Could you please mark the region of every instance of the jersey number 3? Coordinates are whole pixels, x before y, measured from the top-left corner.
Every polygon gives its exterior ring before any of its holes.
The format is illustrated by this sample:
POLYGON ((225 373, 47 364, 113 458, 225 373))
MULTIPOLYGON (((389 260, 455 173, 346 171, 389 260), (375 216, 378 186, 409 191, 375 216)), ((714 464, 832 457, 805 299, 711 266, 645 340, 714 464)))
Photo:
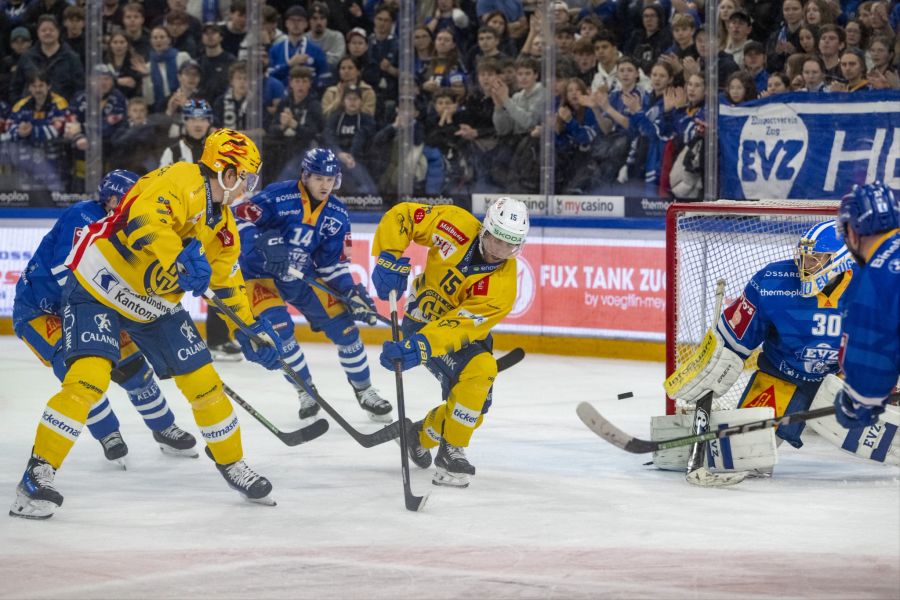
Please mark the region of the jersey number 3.
POLYGON ((841 316, 837 314, 814 313, 813 318, 815 324, 810 333, 816 336, 823 336, 836 337, 840 335, 841 331, 841 316))

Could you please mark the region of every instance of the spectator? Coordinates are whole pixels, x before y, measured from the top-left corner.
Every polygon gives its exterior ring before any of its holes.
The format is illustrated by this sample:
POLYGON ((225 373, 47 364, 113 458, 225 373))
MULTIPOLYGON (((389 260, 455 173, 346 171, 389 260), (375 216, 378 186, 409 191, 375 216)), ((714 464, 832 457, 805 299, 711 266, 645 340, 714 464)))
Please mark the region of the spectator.
POLYGON ((826 25, 820 28, 819 45, 819 54, 823 61, 825 68, 826 79, 829 76, 836 76, 840 77, 840 57, 844 50, 846 38, 843 29, 835 25, 826 25))
POLYGON ((392 32, 394 27, 395 15, 394 11, 385 7, 381 7, 374 13, 374 29, 368 40, 368 63, 370 68, 360 65, 363 71, 363 79, 375 90, 378 100, 378 105, 376 122, 381 123, 386 122, 395 111, 398 92, 399 60, 399 52, 398 43, 392 32))
MULTIPOLYGON (((94 67, 93 77, 101 95, 101 143, 103 148, 109 149, 119 130, 126 126, 127 100, 122 92, 117 89, 115 83, 116 72, 109 65, 101 64, 94 67)), ((84 190, 85 166, 85 152, 88 147, 88 140, 85 134, 85 121, 87 116, 88 100, 86 91, 81 91, 76 95, 70 108, 71 117, 65 126, 63 137, 71 144, 74 170, 73 174, 72 189, 84 190)))
MULTIPOLYGON (((263 9, 263 26, 260 32, 260 42, 268 48, 286 38, 286 34, 278 26, 280 19, 280 14, 275 8, 267 4, 263 9)), ((241 46, 243 51, 243 43, 241 46)))
POLYGON ((666 146, 669 140, 660 133, 660 124, 664 111, 665 95, 674 80, 675 72, 670 63, 661 61, 654 65, 650 74, 651 89, 641 110, 634 113, 630 120, 630 127, 639 133, 636 164, 645 164, 644 173, 645 193, 649 195, 657 194, 662 172, 663 160, 666 146))
POLYGON ((803 8, 800 0, 783 0, 782 7, 782 21, 777 30, 771 33, 767 40, 766 49, 768 57, 768 69, 775 71, 783 68, 788 56, 800 50, 800 31, 803 25, 803 8))
MULTIPOLYGON (((189 59, 179 67, 177 77, 178 87, 172 94, 155 105, 152 111, 157 113, 162 112, 177 124, 180 118, 184 105, 193 99, 200 99, 201 70, 197 62, 189 59)), ((178 126, 171 128, 170 137, 174 139, 181 135, 178 126)))
POLYGON ((499 59, 483 58, 476 64, 476 75, 477 87, 469 92, 460 105, 457 122, 459 127, 455 134, 465 142, 464 150, 474 171, 474 176, 480 181, 485 181, 489 172, 492 159, 492 152, 497 144, 497 135, 493 123, 494 104, 490 93, 495 81, 501 77, 501 67, 499 59))
POLYGON ((103 0, 101 16, 103 23, 103 35, 106 40, 116 30, 121 30, 123 26, 123 11, 121 6, 119 0, 103 0))
POLYGON ((849 49, 865 50, 868 46, 870 35, 868 27, 864 26, 859 19, 849 19, 844 27, 846 40, 846 47, 849 49))
POLYGON ((433 35, 429 29, 423 26, 419 26, 414 29, 413 36, 414 66, 414 77, 417 82, 421 82, 425 72, 428 68, 435 52, 433 35))
POLYGON ((162 26, 151 29, 151 50, 148 63, 136 59, 134 66, 142 74, 142 95, 150 107, 165 107, 164 101, 168 98, 179 85, 178 74, 181 66, 186 62, 191 60, 190 56, 171 47, 171 38, 167 30, 162 26))
MULTIPOLYGON (((700 60, 695 61, 689 57, 685 58, 683 62, 685 82, 686 86, 684 91, 687 92, 687 81, 690 75, 701 73, 705 71, 708 36, 704 27, 699 27, 694 38, 700 60)), ((718 54, 719 88, 724 89, 728 77, 739 69, 732 56, 724 50, 720 50, 718 54)))
POLYGON ((249 81, 246 61, 236 61, 230 65, 228 71, 229 85, 224 94, 215 101, 214 108, 214 125, 218 128, 226 128, 240 130, 246 129, 247 125, 246 119, 247 99, 249 88, 249 81))
POLYGON ((32 40, 31 35, 26 27, 19 26, 13 29, 10 35, 10 43, 11 53, 0 58, 0 101, 7 101, 14 100, 10 93, 20 58, 32 47, 32 40))
POLYGON ((672 17, 671 26, 673 43, 661 56, 673 69, 680 70, 681 66, 680 61, 689 56, 695 59, 699 58, 694 40, 694 35, 696 28, 696 23, 693 17, 687 14, 677 14, 672 17), (674 61, 666 57, 673 57, 678 59, 678 61, 674 61))
POLYGON ((314 72, 306 66, 296 65, 290 69, 288 92, 278 103, 268 131, 274 147, 272 154, 274 158, 274 166, 271 172, 279 174, 276 179, 280 180, 298 171, 297 162, 292 157, 302 157, 308 149, 320 145, 320 136, 325 124, 325 120, 319 100, 311 93, 314 72))
POLYGON ((314 2, 311 9, 310 20, 310 31, 306 37, 313 42, 325 52, 328 66, 333 69, 346 53, 345 37, 338 31, 328 28, 328 21, 330 13, 328 6, 323 2, 314 2))
POLYGON ((802 67, 802 77, 803 85, 800 91, 813 92, 820 92, 825 91, 825 70, 824 65, 819 57, 815 55, 806 55, 802 67))
POLYGON ((42 15, 37 22, 37 32, 38 44, 23 54, 17 66, 13 83, 13 93, 19 96, 24 95, 25 82, 30 80, 39 72, 44 72, 54 93, 68 99, 84 86, 82 63, 78 56, 66 46, 60 43, 61 30, 55 18, 49 15, 42 15))
POLYGON ((225 51, 235 56, 239 56, 242 44, 246 34, 247 21, 246 14, 246 0, 232 0, 230 5, 229 14, 223 29, 223 39, 222 46, 225 51))
POLYGON ((749 35, 752 29, 752 23, 750 18, 745 11, 736 11, 729 16, 728 25, 728 35, 729 41, 725 48, 725 52, 731 55, 737 65, 743 64, 743 55, 744 47, 750 42, 749 35))
POLYGON ((84 33, 85 25, 85 14, 84 9, 78 6, 70 6, 65 9, 62 23, 65 31, 64 41, 83 63, 85 55, 85 37, 84 33))
POLYGON ((597 59, 592 41, 586 38, 581 38, 575 44, 573 50, 574 60, 577 74, 577 78, 590 87, 597 73, 597 59))
POLYGON ((452 33, 446 29, 438 32, 435 39, 435 55, 423 77, 423 81, 421 85, 422 93, 429 97, 441 89, 449 89, 460 99, 465 93, 466 76, 460 61, 458 50, 452 33))
MULTIPOLYGON (((54 191, 64 191, 67 187, 69 176, 67 153, 67 144, 62 137, 66 123, 70 118, 67 102, 64 97, 52 91, 52 78, 42 71, 35 71, 30 74, 27 81, 27 94, 13 105, 10 117, 10 139, 16 146, 14 160, 21 177, 19 187, 24 190, 47 189, 54 191)), ((43 17, 52 20, 50 16, 43 17)))
POLYGON ((376 95, 371 86, 361 80, 361 73, 354 59, 348 56, 341 59, 337 69, 339 80, 337 84, 328 88, 323 95, 321 104, 322 112, 326 117, 340 108, 342 103, 343 91, 346 87, 352 86, 358 88, 362 101, 361 112, 374 117, 376 110, 376 95))
POLYGON ((868 70, 867 78, 872 89, 900 89, 900 78, 898 78, 898 72, 892 63, 894 50, 889 39, 882 36, 878 36, 872 39, 868 49, 868 54, 871 59, 872 65, 868 70))
POLYGON ((618 85, 618 80, 616 74, 617 62, 621 54, 617 48, 615 36, 611 32, 605 31, 601 31, 595 38, 593 43, 595 54, 598 60, 597 69, 597 74, 595 75, 591 85, 593 92, 602 87, 608 90, 615 89, 618 85))
POLYGON ((494 17, 494 13, 500 13, 503 17, 507 26, 503 28, 510 38, 517 40, 525 36, 528 26, 523 9, 521 0, 477 0, 476 11, 478 18, 482 20, 485 24, 500 30, 495 24, 490 22, 494 17))
POLYGON ((529 20, 529 27, 527 36, 520 50, 519 57, 536 59, 540 61, 543 51, 542 21, 543 15, 539 10, 530 15, 529 20))
POLYGON ((804 19, 807 24, 819 27, 828 24, 835 24, 836 15, 829 3, 823 0, 806 0, 806 4, 804 8, 804 19))
POLYGON ((228 67, 237 60, 235 56, 225 51, 222 45, 222 28, 219 24, 210 22, 203 25, 201 38, 203 46, 203 51, 198 60, 201 76, 201 86, 199 95, 211 103, 225 92, 228 85, 228 67))
MULTIPOLYGON (((485 15, 482 19, 482 23, 498 32, 500 39, 499 49, 506 56, 512 57, 518 55, 518 49, 515 42, 510 36, 508 29, 508 21, 502 12, 498 11, 493 11, 485 15)), ((522 18, 524 23, 524 15, 522 18)))
POLYGON ((769 75, 767 90, 760 96, 769 96, 776 94, 785 93, 791 91, 791 83, 789 77, 784 72, 776 72, 769 75))
POLYGON ((814 54, 795 53, 789 57, 785 65, 785 73, 791 82, 791 88, 796 91, 800 91, 805 85, 802 74, 803 70, 803 64, 809 56, 817 56, 814 54))
POLYGON ((435 0, 435 9, 433 15, 426 17, 423 24, 436 36, 437 32, 444 30, 449 30, 456 41, 464 41, 468 36, 469 18, 464 11, 460 10, 458 0, 435 0))
POLYGON ((567 2, 560 0, 558 0, 553 3, 554 7, 555 27, 558 29, 570 26, 570 18, 569 7, 567 2))
POLYGON ((104 61, 115 73, 117 89, 127 98, 133 98, 141 89, 142 75, 134 66, 137 56, 133 51, 128 38, 124 31, 116 31, 109 38, 104 61))
POLYGON ((136 96, 128 100, 127 109, 127 125, 116 132, 111 145, 110 160, 114 168, 121 168, 140 173, 146 173, 158 167, 157 159, 159 155, 158 140, 166 139, 165 135, 158 131, 158 125, 152 122, 149 117, 149 108, 142 96, 136 96))
POLYGON ((493 114, 493 120, 494 126, 499 135, 522 135, 530 133, 532 129, 541 122, 543 109, 542 86, 538 83, 539 71, 539 62, 529 58, 520 58, 515 64, 517 84, 520 90, 510 97, 508 86, 501 80, 495 79, 490 93, 495 107, 493 114))
POLYGON ((808 54, 816 54, 818 49, 819 31, 817 27, 812 25, 803 24, 798 30, 798 35, 799 47, 797 52, 808 54))
POLYGON ((595 29, 589 39, 594 35, 605 29, 616 30, 616 3, 612 0, 590 0, 587 7, 583 8, 578 16, 582 37, 586 36, 584 29, 585 22, 590 22, 595 29))
POLYGON ((673 42, 671 34, 665 26, 665 17, 662 7, 657 4, 650 4, 642 9, 642 28, 633 32, 624 48, 624 52, 635 59, 641 71, 648 72, 661 54, 671 46, 673 42))
POLYGON ((663 136, 672 137, 675 157, 669 172, 663 174, 668 177, 667 185, 660 183, 663 188, 668 187, 675 199, 694 200, 702 197, 703 185, 703 138, 705 134, 705 80, 702 73, 694 73, 688 76, 684 89, 673 87, 666 91, 664 99, 664 112, 660 122, 660 131, 663 136))
POLYGON ((768 89, 769 73, 765 70, 766 62, 765 47, 760 43, 755 41, 751 41, 745 46, 744 53, 744 71, 750 75, 754 82, 758 94, 768 89))
MULTIPOLYGON (((594 167, 591 155, 591 146, 598 133, 598 125, 594 112, 582 104, 582 98, 589 98, 589 88, 582 78, 573 78, 568 80, 557 111, 555 143, 558 187, 563 193, 583 193, 592 178, 594 167)), ((590 44, 588 40, 583 41, 590 44)))
POLYGON ((567 25, 557 29, 555 36, 558 60, 563 59, 570 61, 572 60, 572 54, 576 38, 576 30, 573 26, 567 25))
POLYGON ((752 77, 746 71, 737 71, 730 76, 726 85, 725 98, 728 104, 735 106, 756 99, 758 95, 756 84, 752 77))
POLYGON ((829 87, 829 91, 834 92, 850 92, 867 91, 871 89, 866 78, 867 74, 867 69, 864 56, 862 52, 848 50, 843 52, 840 58, 840 70, 844 81, 834 80, 829 87))
POLYGON ((738 10, 742 10, 742 4, 740 0, 719 0, 717 14, 719 19, 718 28, 719 42, 718 40, 719 49, 723 50, 728 46, 729 40, 729 32, 728 25, 731 14, 738 10))
POLYGON ((144 28, 145 18, 143 5, 138 2, 129 2, 122 8, 122 21, 125 35, 126 35, 134 52, 147 60, 152 49, 150 41, 149 32, 144 28))
POLYGON ((466 72, 475 72, 476 62, 482 58, 498 58, 504 56, 500 49, 501 38, 499 32, 488 26, 483 26, 478 30, 477 37, 477 44, 470 49, 465 58, 465 68, 466 72))
POLYGON ((458 109, 457 96, 449 90, 444 89, 434 92, 432 105, 425 119, 425 135, 423 153, 428 164, 425 185, 425 194, 435 195, 462 191, 471 179, 471 171, 462 148, 464 141, 456 135, 459 125, 456 115, 458 109))
POLYGON ((199 32, 200 26, 197 22, 197 28, 198 32, 196 37, 192 28, 194 23, 189 19, 193 19, 187 13, 179 11, 170 11, 166 16, 162 24, 168 32, 172 41, 172 47, 181 52, 185 52, 193 58, 197 57, 200 53, 199 32))
POLYGON ((325 53, 314 43, 307 38, 308 18, 306 10, 301 6, 292 6, 285 12, 285 27, 287 34, 286 39, 273 45, 269 52, 269 75, 283 83, 287 84, 290 66, 299 65, 308 66, 316 72, 316 83, 317 89, 324 88, 330 81, 330 72, 325 53))
POLYGON ((367 154, 369 143, 375 132, 375 123, 372 117, 362 112, 362 99, 358 88, 349 86, 343 91, 342 108, 327 119, 324 135, 325 143, 331 147, 344 167, 343 185, 347 186, 347 195, 369 195, 378 192, 363 162, 367 154))
MULTIPOLYGON (((63 23, 65 9, 70 5, 66 0, 31 0, 28 4, 24 21, 26 23, 36 23, 40 24, 40 17, 48 15, 52 16, 56 24, 63 23)), ((57 89, 53 91, 59 93, 57 89)))
POLYGON ((602 22, 596 15, 587 15, 578 21, 578 40, 584 39, 591 43, 594 38, 604 27, 602 22))
POLYGON ((192 163, 197 162, 202 154, 205 141, 212 125, 213 113, 209 103, 203 99, 196 99, 185 102, 180 109, 182 120, 181 135, 178 140, 163 151, 159 161, 160 167, 169 165, 173 163, 182 161, 192 163))

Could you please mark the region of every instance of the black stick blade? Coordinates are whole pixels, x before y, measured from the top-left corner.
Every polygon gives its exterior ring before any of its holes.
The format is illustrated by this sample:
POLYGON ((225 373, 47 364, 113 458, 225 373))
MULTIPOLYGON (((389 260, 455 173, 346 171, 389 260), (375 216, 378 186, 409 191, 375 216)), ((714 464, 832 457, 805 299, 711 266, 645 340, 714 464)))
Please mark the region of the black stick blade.
POLYGON ((517 347, 497 359, 498 371, 499 373, 519 363, 525 356, 525 351, 521 348, 517 347))
POLYGON ((328 420, 320 419, 307 426, 292 432, 280 432, 276 434, 279 439, 288 446, 294 446, 299 445, 317 438, 327 432, 329 428, 328 420))

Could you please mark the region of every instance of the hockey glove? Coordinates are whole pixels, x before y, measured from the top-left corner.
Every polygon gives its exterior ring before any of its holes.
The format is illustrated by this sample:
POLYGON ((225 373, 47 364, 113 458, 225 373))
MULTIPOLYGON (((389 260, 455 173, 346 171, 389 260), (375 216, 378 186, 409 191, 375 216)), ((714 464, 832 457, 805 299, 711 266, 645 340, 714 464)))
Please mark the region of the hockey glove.
POLYGON ((205 256, 204 249, 198 240, 192 239, 182 250, 176 259, 178 283, 183 290, 192 292, 195 297, 200 297, 209 286, 212 270, 205 256))
POLYGON ((430 345, 424 335, 416 333, 404 341, 396 342, 390 341, 384 342, 382 352, 379 359, 382 366, 389 370, 393 371, 397 360, 401 361, 401 370, 407 370, 424 363, 431 357, 431 350, 430 345))
POLYGON ((884 406, 865 405, 852 400, 845 390, 840 390, 835 398, 835 418, 842 426, 848 429, 853 429, 872 426, 878 421, 879 417, 885 410, 884 406))
POLYGON ((398 298, 407 290, 407 280, 411 269, 410 264, 410 259, 406 257, 395 258, 390 252, 384 251, 379 254, 372 276, 372 280, 379 298, 386 301, 389 297, 390 291, 396 290, 398 298))
POLYGON ((376 308, 374 302, 367 292, 363 284, 358 284, 347 293, 348 301, 348 306, 355 321, 366 322, 369 326, 375 326, 378 322, 376 308))
POLYGON ((286 278, 290 264, 290 254, 289 249, 286 245, 283 238, 277 230, 266 230, 260 232, 255 241, 255 248, 262 254, 263 260, 263 267, 267 273, 279 279, 286 278))
POLYGON ((285 352, 280 338, 269 321, 264 318, 260 318, 248 327, 267 342, 265 345, 258 345, 247 335, 239 329, 235 331, 234 336, 240 345, 242 351, 247 360, 258 363, 271 371, 280 368, 279 358, 285 352))

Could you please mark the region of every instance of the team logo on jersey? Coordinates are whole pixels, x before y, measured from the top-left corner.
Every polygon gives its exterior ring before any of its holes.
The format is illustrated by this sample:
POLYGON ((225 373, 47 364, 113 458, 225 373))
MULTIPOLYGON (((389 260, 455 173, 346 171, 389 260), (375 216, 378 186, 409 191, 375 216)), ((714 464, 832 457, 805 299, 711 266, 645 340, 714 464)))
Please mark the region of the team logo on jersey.
POLYGON ((777 410, 774 384, 759 393, 758 395, 742 405, 742 408, 765 407, 771 407, 777 410))
POLYGON ((100 333, 107 332, 111 332, 111 324, 108 315, 104 313, 94 315, 94 320, 100 333))
POLYGON ((220 241, 223 247, 230 247, 234 245, 234 234, 227 230, 223 228, 217 232, 216 236, 220 241))
POLYGON ((108 293, 119 284, 119 280, 104 267, 97 272, 92 279, 103 291, 108 293))
POLYGON ((442 236, 434 233, 432 237, 432 244, 444 260, 457 251, 458 247, 442 236))
POLYGON ((327 234, 331 236, 337 235, 341 227, 341 221, 334 217, 329 216, 325 216, 323 219, 320 227, 320 231, 327 234))
POLYGON ((431 212, 431 207, 426 208, 417 208, 414 212, 413 219, 415 224, 421 223, 422 220, 424 220, 425 216, 431 212))
POLYGON ((144 277, 144 286, 147 291, 160 295, 175 292, 179 290, 177 272, 176 273, 177 266, 174 262, 168 269, 164 269, 157 259, 146 269, 144 277))
POLYGON ((738 338, 741 339, 745 333, 758 309, 743 295, 728 307, 724 312, 725 318, 729 326, 738 338))
POLYGON ((85 227, 79 227, 74 230, 73 235, 72 246, 74 247, 78 240, 80 239, 84 232, 85 227))
POLYGON ((896 258, 889 261, 888 268, 890 272, 895 274, 900 273, 900 258, 896 258))
POLYGON ((805 347, 801 354, 804 364, 804 368, 807 373, 822 375, 829 373, 838 362, 839 350, 833 348, 829 345, 824 343, 811 347, 805 347))
POLYGON ((181 333, 189 343, 193 343, 197 336, 195 330, 186 322, 181 324, 179 329, 181 333))
POLYGON ((52 315, 47 317, 45 321, 46 335, 46 339, 52 339, 55 333, 59 331, 62 327, 61 319, 58 316, 52 315))
POLYGON ((463 245, 469 241, 468 237, 457 229, 454 225, 445 220, 440 220, 437 226, 438 230, 442 231, 454 239, 458 244, 463 245))
POLYGON ((237 217, 242 220, 254 223, 262 216, 262 208, 251 202, 247 202, 240 204, 234 208, 234 212, 237 217))
POLYGON ((252 303, 255 307, 266 300, 273 298, 277 298, 277 294, 267 287, 263 285, 255 285, 253 290, 252 299, 252 303))
POLYGON ((472 296, 487 296, 489 289, 489 282, 490 276, 487 276, 475 283, 472 287, 472 296))

